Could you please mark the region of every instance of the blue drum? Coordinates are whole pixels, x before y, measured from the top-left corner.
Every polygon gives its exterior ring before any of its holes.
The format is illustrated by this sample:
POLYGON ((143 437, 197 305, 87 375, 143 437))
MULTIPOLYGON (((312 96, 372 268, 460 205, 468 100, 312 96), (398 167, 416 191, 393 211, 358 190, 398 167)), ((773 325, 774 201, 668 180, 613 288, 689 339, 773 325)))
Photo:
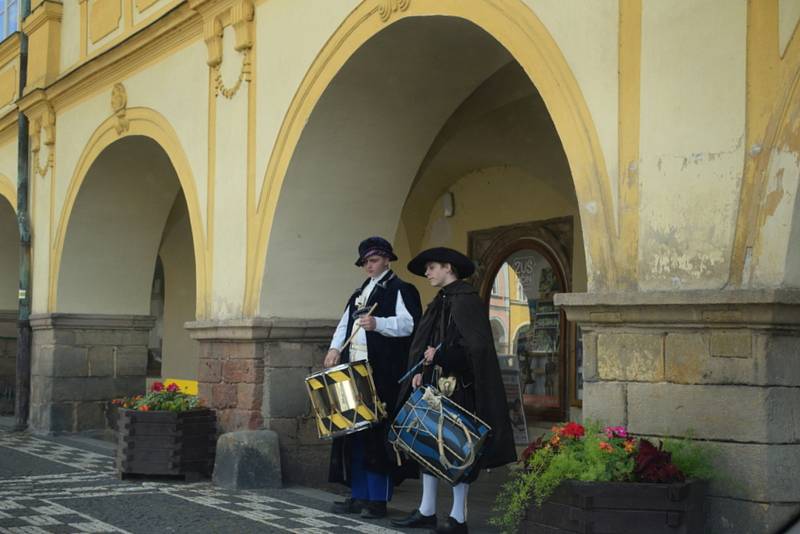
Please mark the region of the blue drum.
POLYGON ((389 439, 396 451, 405 453, 434 475, 454 485, 467 476, 476 465, 491 430, 488 424, 449 399, 431 386, 416 389, 397 414, 389 429, 389 439))

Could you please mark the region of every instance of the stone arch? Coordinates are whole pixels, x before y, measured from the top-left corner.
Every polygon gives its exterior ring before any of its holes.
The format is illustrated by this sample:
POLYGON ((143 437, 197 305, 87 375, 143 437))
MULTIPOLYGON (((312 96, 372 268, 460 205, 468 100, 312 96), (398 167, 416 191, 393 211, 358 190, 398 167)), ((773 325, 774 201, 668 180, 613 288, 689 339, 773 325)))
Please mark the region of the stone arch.
POLYGON ((283 194, 286 176, 309 119, 336 76, 362 47, 375 37, 410 18, 455 18, 478 27, 509 53, 524 69, 541 94, 564 146, 578 197, 585 242, 590 290, 598 291, 615 287, 617 270, 613 260, 613 237, 617 233, 613 215, 610 184, 596 129, 580 89, 563 55, 540 19, 520 0, 464 2, 444 2, 433 0, 420 0, 412 3, 404 3, 397 13, 387 13, 381 4, 369 1, 362 2, 343 23, 318 55, 294 97, 280 130, 268 164, 257 212, 258 227, 249 244, 251 252, 246 291, 246 311, 263 314, 270 311, 265 304, 268 292, 262 285, 269 267, 268 252, 275 224, 279 201, 283 194))
POLYGON ((16 188, 10 179, 4 175, 0 174, 0 196, 6 199, 10 204, 15 211, 16 211, 17 200, 16 195, 16 188))
POLYGON ((136 138, 147 139, 161 150, 174 171, 185 199, 188 212, 193 243, 196 278, 196 317, 201 318, 205 317, 208 302, 206 240, 195 181, 186 155, 173 128, 163 116, 148 108, 129 108, 126 115, 129 121, 129 129, 121 135, 116 131, 117 121, 112 117, 101 124, 93 134, 80 157, 70 180, 61 212, 57 222, 54 241, 49 293, 49 311, 58 311, 58 297, 65 240, 78 194, 92 166, 107 149, 116 143, 136 138))

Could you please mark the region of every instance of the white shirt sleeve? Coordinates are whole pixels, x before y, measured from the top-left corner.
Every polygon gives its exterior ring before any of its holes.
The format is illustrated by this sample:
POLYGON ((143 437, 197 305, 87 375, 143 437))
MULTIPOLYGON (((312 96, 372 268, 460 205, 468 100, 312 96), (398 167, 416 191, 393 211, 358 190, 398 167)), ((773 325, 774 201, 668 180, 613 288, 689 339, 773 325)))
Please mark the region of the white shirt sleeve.
POLYGON ((348 322, 349 306, 347 306, 344 311, 335 331, 330 345, 330 349, 335 349, 341 351, 343 345, 346 339, 346 331, 348 322))
POLYGON ((414 321, 407 309, 402 298, 401 292, 398 290, 395 312, 395 316, 389 317, 376 317, 376 332, 386 337, 406 337, 412 334, 414 327, 414 321))

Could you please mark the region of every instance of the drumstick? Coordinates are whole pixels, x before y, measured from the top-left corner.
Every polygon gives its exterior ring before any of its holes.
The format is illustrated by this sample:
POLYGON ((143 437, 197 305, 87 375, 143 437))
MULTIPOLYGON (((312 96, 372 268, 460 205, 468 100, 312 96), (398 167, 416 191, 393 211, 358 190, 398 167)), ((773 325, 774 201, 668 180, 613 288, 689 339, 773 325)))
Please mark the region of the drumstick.
MULTIPOLYGON (((341 353, 347 347, 358 332, 362 325, 357 325, 357 328, 355 328, 350 336, 346 341, 340 350, 341 353)), ((368 311, 363 317, 369 317, 377 306, 376 302, 368 311)))
MULTIPOLYGON (((424 364, 425 360, 424 355, 423 358, 415 365, 402 377, 398 380, 398 384, 402 383, 420 367, 424 364)), ((435 348, 435 352, 439 350, 442 344, 443 343, 439 343, 435 348)))

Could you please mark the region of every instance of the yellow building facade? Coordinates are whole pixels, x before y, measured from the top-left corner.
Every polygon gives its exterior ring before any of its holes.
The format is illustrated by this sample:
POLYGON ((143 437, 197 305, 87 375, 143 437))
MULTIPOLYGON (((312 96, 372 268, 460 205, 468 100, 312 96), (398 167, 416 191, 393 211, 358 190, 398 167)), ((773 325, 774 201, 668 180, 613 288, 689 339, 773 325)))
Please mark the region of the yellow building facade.
MULTIPOLYGON (((217 409, 224 431, 268 427, 280 435, 286 481, 323 480, 326 446, 316 439, 302 380, 320 365, 344 301, 364 276, 352 266, 359 240, 377 234, 394 241, 399 275, 417 284, 425 302, 434 292, 404 269, 405 262, 425 247, 447 245, 468 253, 479 266, 474 281, 488 302, 496 275, 516 258, 544 257, 559 287, 534 284, 538 300, 550 302, 560 322, 551 418, 590 417, 648 436, 695 436, 717 446, 719 468, 731 475, 713 484, 708 502, 714 532, 776 532, 800 510, 800 485, 785 474, 800 471, 800 371, 795 359, 800 340, 800 218, 797 199, 800 176, 800 3, 795 0, 605 0, 567 3, 552 0, 30 0, 19 29, 0 43, 0 395, 14 383, 18 301, 31 307, 30 428, 39 432, 76 432, 103 428, 109 399, 143 390, 148 376, 194 381, 206 402, 217 409), (31 228, 30 283, 20 288, 19 214, 31 228)), ((519 298, 505 343, 513 345, 532 310, 519 298)))

